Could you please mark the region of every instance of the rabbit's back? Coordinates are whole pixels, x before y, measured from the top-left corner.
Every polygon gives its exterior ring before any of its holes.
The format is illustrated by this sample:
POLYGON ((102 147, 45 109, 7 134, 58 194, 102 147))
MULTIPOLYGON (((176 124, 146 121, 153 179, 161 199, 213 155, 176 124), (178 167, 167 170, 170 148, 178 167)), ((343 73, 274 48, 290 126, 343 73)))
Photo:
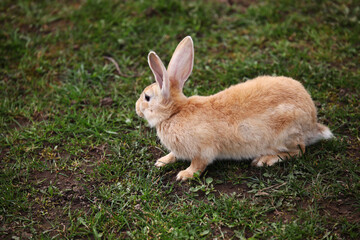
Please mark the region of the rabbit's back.
POLYGON ((311 116, 312 121, 316 122, 316 109, 310 96, 301 83, 290 78, 284 77, 262 76, 233 86, 210 97, 213 107, 220 111, 227 112, 227 116, 235 117, 237 119, 249 118, 269 111, 276 108, 280 105, 292 105, 297 109, 305 112, 311 116))

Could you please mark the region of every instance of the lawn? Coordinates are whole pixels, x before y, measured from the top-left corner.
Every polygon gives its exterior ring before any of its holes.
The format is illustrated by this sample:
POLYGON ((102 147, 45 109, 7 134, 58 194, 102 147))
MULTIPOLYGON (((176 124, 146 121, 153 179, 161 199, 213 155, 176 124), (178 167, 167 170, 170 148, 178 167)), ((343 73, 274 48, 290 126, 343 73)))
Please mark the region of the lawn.
POLYGON ((335 1, 261 1, 239 0, 175 1, 171 0, 117 1, 94 0, 84 1, 61 0, 57 1, 1 0, 0 6, 0 239, 117 239, 121 238, 138 239, 360 239, 360 67, 360 6, 357 0, 335 1), (176 174, 188 166, 190 162, 182 161, 159 169, 154 166, 155 160, 167 153, 157 138, 154 130, 135 114, 135 103, 143 88, 155 81, 147 63, 147 55, 150 50, 155 50, 166 64, 179 41, 188 34, 193 37, 195 48, 195 59, 193 72, 184 88, 185 95, 210 95, 232 85, 260 75, 284 75, 299 80, 313 97, 318 110, 319 121, 329 126, 336 138, 309 147, 303 156, 268 167, 260 168, 252 167, 249 161, 217 161, 206 169, 205 174, 183 182, 176 182, 176 174))

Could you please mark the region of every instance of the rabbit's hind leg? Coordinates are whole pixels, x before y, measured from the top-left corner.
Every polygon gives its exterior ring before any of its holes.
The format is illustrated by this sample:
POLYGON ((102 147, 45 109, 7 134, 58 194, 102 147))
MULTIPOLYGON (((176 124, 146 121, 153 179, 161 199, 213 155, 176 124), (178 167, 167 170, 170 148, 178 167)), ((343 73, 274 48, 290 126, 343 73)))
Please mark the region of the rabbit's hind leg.
POLYGON ((299 156, 305 152, 305 145, 303 144, 298 144, 297 147, 297 149, 292 149, 292 151, 286 152, 279 152, 278 154, 274 155, 266 155, 258 157, 253 160, 251 164, 254 166, 260 167, 265 166, 271 166, 276 163, 285 160, 294 156, 299 156))

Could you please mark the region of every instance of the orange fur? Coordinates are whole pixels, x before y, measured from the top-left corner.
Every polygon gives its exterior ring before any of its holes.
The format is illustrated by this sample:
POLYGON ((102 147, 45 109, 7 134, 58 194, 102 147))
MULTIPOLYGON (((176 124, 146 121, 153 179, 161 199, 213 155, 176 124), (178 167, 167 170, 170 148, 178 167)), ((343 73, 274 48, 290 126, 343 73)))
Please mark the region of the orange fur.
POLYGON ((150 126, 156 127, 157 134, 163 145, 170 150, 170 154, 158 160, 156 166, 162 166, 175 161, 176 158, 192 160, 190 167, 178 173, 177 179, 182 180, 192 177, 196 171, 203 171, 214 159, 235 159, 254 158, 253 164, 257 166, 271 165, 282 159, 300 154, 299 145, 303 153, 305 149, 305 145, 313 143, 321 139, 333 137, 330 131, 326 126, 317 123, 316 108, 310 96, 304 88, 298 81, 285 77, 262 76, 246 82, 238 84, 216 94, 207 97, 199 96, 185 97, 182 92, 182 87, 190 74, 193 60, 192 40, 188 36, 178 46, 168 67, 172 69, 171 74, 167 72, 161 61, 154 52, 149 53, 149 63, 157 82, 145 88, 136 104, 136 111, 138 115, 148 120, 150 126), (150 101, 146 102, 145 95, 150 96, 150 101))

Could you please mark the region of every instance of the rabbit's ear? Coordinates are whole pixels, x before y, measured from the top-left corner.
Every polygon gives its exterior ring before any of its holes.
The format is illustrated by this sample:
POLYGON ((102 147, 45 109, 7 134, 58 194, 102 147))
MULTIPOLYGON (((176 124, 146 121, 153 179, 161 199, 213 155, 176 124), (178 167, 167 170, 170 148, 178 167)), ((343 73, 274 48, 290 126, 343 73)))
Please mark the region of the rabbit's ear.
POLYGON ((168 75, 166 69, 161 60, 157 55, 155 52, 151 51, 148 55, 148 63, 154 75, 156 81, 161 90, 162 95, 166 98, 168 98, 170 93, 170 89, 168 75))
POLYGON ((191 74, 193 68, 194 54, 194 50, 192 38, 189 35, 180 42, 174 52, 170 62, 168 66, 168 72, 169 78, 171 82, 172 87, 177 87, 181 91, 185 82, 191 74))

